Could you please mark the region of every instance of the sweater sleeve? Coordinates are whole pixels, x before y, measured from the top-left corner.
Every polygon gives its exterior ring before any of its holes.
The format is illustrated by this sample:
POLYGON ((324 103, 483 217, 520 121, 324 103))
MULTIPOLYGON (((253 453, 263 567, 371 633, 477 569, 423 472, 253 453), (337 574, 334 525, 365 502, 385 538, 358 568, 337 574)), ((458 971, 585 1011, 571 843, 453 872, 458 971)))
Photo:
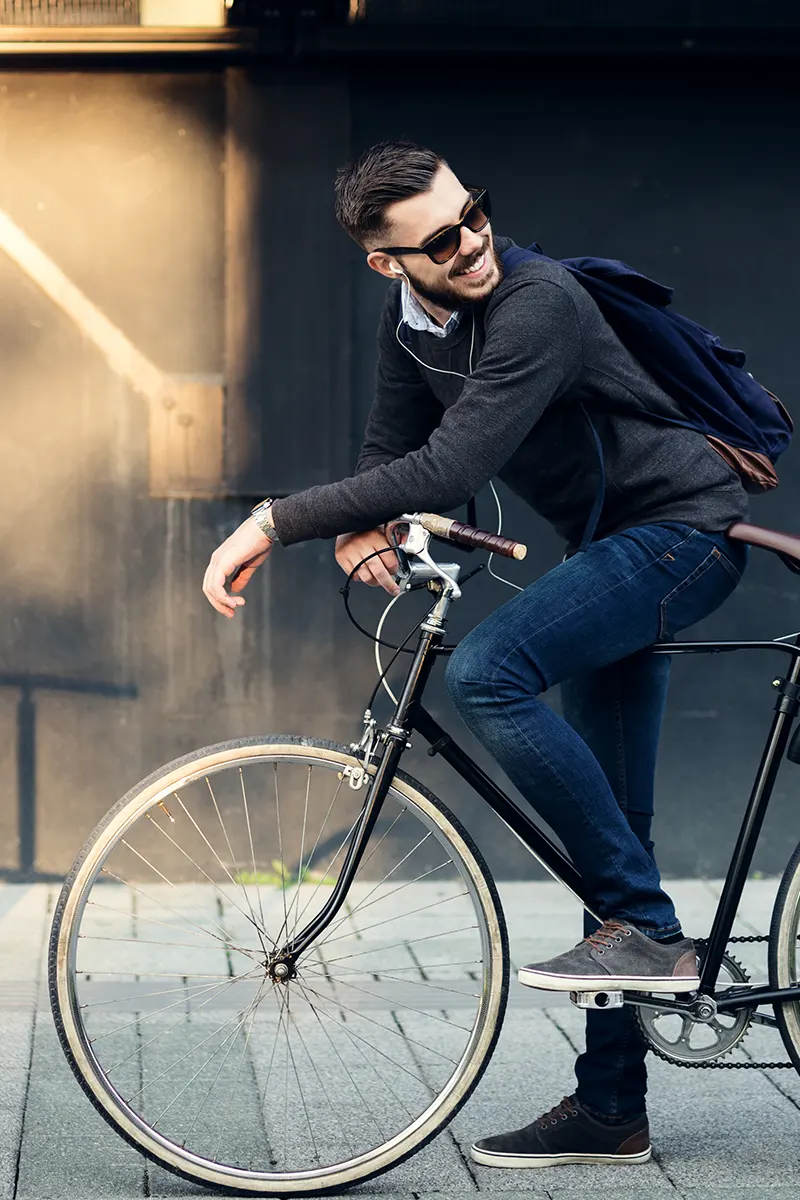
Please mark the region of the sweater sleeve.
POLYGON ((278 536, 283 545, 372 528, 406 511, 446 512, 474 496, 507 462, 547 409, 576 382, 582 368, 581 330, 575 304, 567 290, 550 280, 522 280, 502 289, 502 295, 493 297, 487 310, 484 347, 477 368, 464 385, 458 401, 447 410, 425 444, 394 460, 371 466, 352 478, 311 488, 274 502, 273 513, 278 536))
POLYGON ((443 407, 433 394, 418 365, 398 343, 396 333, 399 310, 399 284, 387 294, 378 334, 378 351, 374 395, 355 471, 356 476, 375 466, 391 462, 424 445, 441 420, 443 407))

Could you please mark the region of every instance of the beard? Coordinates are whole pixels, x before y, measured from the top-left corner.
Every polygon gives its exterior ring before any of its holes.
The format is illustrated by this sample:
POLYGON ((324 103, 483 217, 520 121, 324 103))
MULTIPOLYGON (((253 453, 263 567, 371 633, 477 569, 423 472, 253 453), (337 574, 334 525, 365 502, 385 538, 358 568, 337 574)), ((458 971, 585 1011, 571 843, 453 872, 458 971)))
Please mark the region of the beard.
POLYGON ((439 287, 434 287, 419 279, 413 271, 406 266, 406 275, 418 295, 441 308, 449 310, 466 310, 483 305, 503 279, 503 271, 502 262, 487 237, 481 250, 470 256, 469 260, 463 260, 459 268, 459 273, 478 260, 484 252, 492 257, 496 268, 495 279, 490 290, 474 296, 466 295, 453 284, 444 283, 439 287))

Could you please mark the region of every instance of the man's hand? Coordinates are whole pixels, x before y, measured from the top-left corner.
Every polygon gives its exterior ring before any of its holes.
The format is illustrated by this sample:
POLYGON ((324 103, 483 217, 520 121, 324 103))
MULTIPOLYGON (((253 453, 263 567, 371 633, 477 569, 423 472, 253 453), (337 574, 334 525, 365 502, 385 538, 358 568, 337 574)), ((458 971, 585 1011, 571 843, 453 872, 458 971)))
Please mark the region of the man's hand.
POLYGON ((244 598, 230 595, 224 588, 228 577, 239 571, 231 585, 231 590, 238 593, 246 586, 255 571, 269 556, 273 543, 262 531, 253 519, 248 517, 226 541, 222 543, 212 555, 204 577, 203 592, 213 607, 228 618, 234 617, 235 608, 245 604, 244 598))
MULTIPOLYGON (((365 532, 340 535, 336 540, 335 556, 338 563, 348 575, 363 558, 377 550, 389 548, 389 543, 381 530, 376 529, 365 532)), ((380 586, 393 596, 399 594, 399 588, 391 576, 399 567, 394 553, 385 553, 371 558, 357 572, 355 577, 371 586, 380 586)))

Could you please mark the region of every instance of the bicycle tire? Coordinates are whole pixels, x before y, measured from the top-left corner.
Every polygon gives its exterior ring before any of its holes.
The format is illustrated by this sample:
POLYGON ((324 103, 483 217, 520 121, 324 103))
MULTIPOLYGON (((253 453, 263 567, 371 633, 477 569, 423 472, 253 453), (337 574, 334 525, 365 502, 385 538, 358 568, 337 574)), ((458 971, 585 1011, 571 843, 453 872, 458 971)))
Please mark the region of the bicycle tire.
POLYGON ((496 887, 482 856, 469 834, 436 796, 407 773, 398 771, 389 791, 435 824, 465 869, 472 885, 476 913, 484 923, 489 960, 484 966, 481 1027, 454 1086, 405 1132, 406 1137, 376 1148, 363 1163, 332 1167, 324 1178, 312 1171, 298 1173, 298 1178, 266 1172, 240 1171, 181 1153, 174 1144, 168 1145, 142 1120, 131 1120, 131 1111, 121 1109, 97 1074, 77 1016, 74 986, 69 973, 69 946, 77 938, 82 906, 107 854, 130 824, 189 778, 197 779, 225 762, 316 758, 341 768, 358 765, 350 750, 332 741, 281 735, 238 739, 199 749, 161 767, 132 788, 105 815, 85 843, 65 881, 55 911, 49 946, 49 985, 51 1005, 60 1042, 73 1073, 93 1105, 123 1139, 152 1161, 181 1178, 236 1194, 281 1195, 329 1194, 372 1178, 398 1165, 430 1142, 466 1103, 484 1072, 498 1039, 505 1009, 509 983, 509 960, 506 926, 496 887))
MULTIPOLYGON (((768 948, 768 972, 770 987, 783 988, 797 983, 800 972, 800 957, 798 953, 798 937, 800 933, 800 844, 798 844, 783 874, 776 898, 771 921, 768 948)), ((787 1052, 796 1070, 800 1073, 800 1002, 782 1004, 776 1002, 774 1009, 780 1034, 787 1052)))

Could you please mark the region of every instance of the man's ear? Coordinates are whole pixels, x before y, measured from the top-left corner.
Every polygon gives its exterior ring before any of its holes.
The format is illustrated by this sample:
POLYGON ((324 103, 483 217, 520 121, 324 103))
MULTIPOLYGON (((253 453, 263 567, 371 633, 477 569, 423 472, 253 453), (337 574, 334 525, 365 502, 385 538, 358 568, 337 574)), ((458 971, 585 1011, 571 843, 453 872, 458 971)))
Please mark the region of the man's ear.
POLYGON ((400 277, 401 273, 398 264, 394 263, 391 256, 381 251, 373 251, 367 254, 367 262, 371 269, 392 280, 400 277))

